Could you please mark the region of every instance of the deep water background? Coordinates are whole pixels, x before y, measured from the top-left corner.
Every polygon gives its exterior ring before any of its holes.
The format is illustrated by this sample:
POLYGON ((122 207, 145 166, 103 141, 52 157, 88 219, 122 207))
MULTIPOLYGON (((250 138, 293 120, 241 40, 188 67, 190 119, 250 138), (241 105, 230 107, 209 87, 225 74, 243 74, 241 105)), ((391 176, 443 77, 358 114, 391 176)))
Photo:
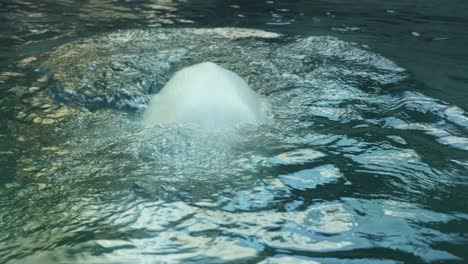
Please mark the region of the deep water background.
POLYGON ((0 262, 17 263, 426 263, 464 263, 468 256, 468 1, 215 1, 211 0, 183 1, 14 1, 0 0, 0 262), (272 121, 259 127, 246 127, 230 134, 213 134, 188 127, 148 127, 138 122, 148 97, 162 87, 175 70, 208 59, 236 72, 269 101, 273 112, 272 121), (205 28, 233 27, 256 29, 277 33, 234 31, 226 35, 205 28), (249 36, 238 39, 231 36, 242 33, 249 36))

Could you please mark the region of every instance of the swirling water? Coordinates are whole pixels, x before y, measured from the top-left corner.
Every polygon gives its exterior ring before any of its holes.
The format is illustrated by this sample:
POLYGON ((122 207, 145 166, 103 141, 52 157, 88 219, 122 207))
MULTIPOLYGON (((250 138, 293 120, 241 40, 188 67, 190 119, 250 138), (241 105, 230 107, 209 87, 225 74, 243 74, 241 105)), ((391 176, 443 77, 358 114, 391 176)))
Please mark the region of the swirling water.
POLYGON ((466 204, 467 185, 468 115, 461 107, 420 92, 422 83, 414 79, 412 73, 366 46, 329 36, 292 36, 257 30, 234 28, 172 28, 168 29, 130 29, 80 38, 22 60, 3 72, 2 121, 2 184, 0 190, 0 260, 5 261, 31 263, 300 263, 375 263, 462 262, 465 257, 468 210, 466 204), (247 80, 250 86, 265 97, 271 108, 271 120, 257 127, 245 126, 227 131, 207 131, 186 125, 150 126, 140 121, 150 95, 157 92, 177 69, 203 61, 215 62, 235 72, 247 80))

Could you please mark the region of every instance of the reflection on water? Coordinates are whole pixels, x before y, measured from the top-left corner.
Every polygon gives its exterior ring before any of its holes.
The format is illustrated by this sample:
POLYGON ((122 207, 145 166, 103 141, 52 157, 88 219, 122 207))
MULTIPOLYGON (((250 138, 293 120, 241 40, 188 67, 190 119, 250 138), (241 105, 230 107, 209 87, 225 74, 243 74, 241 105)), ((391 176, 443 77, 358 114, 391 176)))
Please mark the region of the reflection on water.
POLYGON ((267 32, 233 29, 169 29, 121 31, 65 44, 48 53, 25 60, 14 69, 22 75, 9 77, 8 82, 17 86, 8 93, 15 118, 9 121, 10 160, 14 161, 12 177, 4 181, 1 195, 3 228, 2 259, 22 259, 26 261, 120 262, 150 261, 159 262, 219 262, 240 261, 273 263, 287 257, 304 261, 350 258, 358 258, 365 262, 381 259, 412 262, 461 259, 455 245, 464 239, 460 233, 445 231, 452 228, 462 229, 467 220, 463 202, 454 200, 457 192, 463 193, 468 117, 462 109, 407 89, 413 81, 408 73, 391 61, 360 46, 331 37, 285 37, 267 32), (209 132, 188 126, 147 126, 141 116, 151 94, 158 91, 176 70, 207 59, 234 71, 247 80, 250 86, 266 97, 272 109, 272 119, 259 127, 246 126, 223 132, 209 132))
MULTIPOLYGON (((16 45, 22 47, 20 54, 10 53, 1 68, 0 131, 0 262, 48 263, 52 262, 107 263, 149 262, 154 263, 218 263, 227 262, 270 263, 377 263, 450 261, 461 262, 465 257, 468 212, 465 204, 468 139, 468 115, 461 107, 421 92, 423 84, 410 72, 367 46, 328 36, 286 36, 259 30, 230 28, 197 28, 150 29, 146 27, 174 23, 180 25, 197 20, 196 14, 210 13, 222 7, 200 3, 145 1, 134 5, 118 1, 61 2, 57 3, 16 2, 0 4, 10 12, 6 19, 25 23, 1 32, 16 31, 3 36, 10 41, 2 52, 16 45), (245 126, 222 132, 207 132, 187 125, 149 126, 141 120, 151 94, 158 92, 176 70, 203 61, 213 61, 239 74, 259 93, 266 97, 272 109, 272 119, 257 127, 245 126), (100 27, 126 28, 118 22, 145 25, 145 29, 92 33, 100 27), (70 19, 54 23, 51 7, 59 14, 70 5, 70 19), (69 41, 89 29, 91 36, 69 41)), ((248 16, 254 25, 259 21, 273 27, 299 23, 301 15, 296 5, 270 1, 250 4, 272 13, 256 13, 240 1, 227 7, 240 25, 248 16)), ((339 32, 359 32, 350 25, 332 27, 339 32)), ((333 20, 340 15, 329 1, 331 11, 323 16, 333 20)))

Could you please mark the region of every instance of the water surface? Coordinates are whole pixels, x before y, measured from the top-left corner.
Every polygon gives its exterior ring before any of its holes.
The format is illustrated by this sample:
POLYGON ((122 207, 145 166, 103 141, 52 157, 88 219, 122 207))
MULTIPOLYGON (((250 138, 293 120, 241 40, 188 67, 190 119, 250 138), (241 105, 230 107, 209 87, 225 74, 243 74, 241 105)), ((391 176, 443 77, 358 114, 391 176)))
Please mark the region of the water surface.
POLYGON ((0 119, 1 174, 0 183, 0 258, 2 262, 49 263, 229 263, 379 263, 462 262, 466 257, 468 210, 466 205, 467 183, 468 118, 462 87, 465 51, 449 44, 461 45, 467 40, 462 28, 466 21, 462 14, 463 4, 455 2, 436 10, 430 3, 378 5, 366 1, 352 6, 334 1, 307 4, 300 2, 138 2, 102 1, 43 3, 2 2, 2 18, 9 22, 1 29, 6 45, 2 46, 0 119), (142 122, 142 114, 151 95, 159 91, 176 70, 203 61, 212 61, 239 74, 269 103, 272 112, 269 121, 259 126, 244 126, 228 131, 207 131, 188 125, 150 126, 142 122), (448 37, 420 30, 432 23, 451 28, 448 37), (431 77, 420 72, 436 72, 425 60, 451 66, 431 77), (426 58, 421 61, 409 46, 412 41, 426 58), (439 50, 430 45, 448 45, 435 54, 424 49, 439 50), (387 34, 382 34, 382 25, 392 25, 387 34), (228 25, 236 28, 214 28, 228 25))

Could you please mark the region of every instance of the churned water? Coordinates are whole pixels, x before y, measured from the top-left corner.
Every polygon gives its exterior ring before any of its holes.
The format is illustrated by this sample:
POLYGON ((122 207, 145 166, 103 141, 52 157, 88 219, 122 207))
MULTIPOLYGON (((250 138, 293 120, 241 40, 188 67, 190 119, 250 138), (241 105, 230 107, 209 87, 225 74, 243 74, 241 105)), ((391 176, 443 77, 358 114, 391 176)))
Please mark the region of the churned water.
MULTIPOLYGON (((235 27, 210 28, 202 25, 166 28, 161 16, 175 23, 187 23, 183 17, 170 16, 173 9, 161 9, 153 21, 157 28, 141 27, 125 30, 116 23, 114 29, 72 39, 62 36, 51 39, 46 30, 36 43, 11 44, 36 48, 26 56, 6 55, 1 75, 0 261, 22 263, 380 263, 463 262, 466 257, 468 222, 467 189, 468 114, 450 96, 445 100, 424 92, 426 85, 409 70, 365 45, 326 34, 281 34, 277 32, 235 27), (209 131, 185 124, 149 125, 143 122, 143 113, 152 94, 157 93, 177 70, 204 61, 211 61, 233 71, 246 80, 251 88, 264 97, 270 108, 270 119, 259 126, 245 125, 230 130, 209 131)), ((287 26, 295 21, 287 16, 272 16, 269 26, 287 26)), ((111 9, 102 13, 102 22, 120 21, 111 9)))

